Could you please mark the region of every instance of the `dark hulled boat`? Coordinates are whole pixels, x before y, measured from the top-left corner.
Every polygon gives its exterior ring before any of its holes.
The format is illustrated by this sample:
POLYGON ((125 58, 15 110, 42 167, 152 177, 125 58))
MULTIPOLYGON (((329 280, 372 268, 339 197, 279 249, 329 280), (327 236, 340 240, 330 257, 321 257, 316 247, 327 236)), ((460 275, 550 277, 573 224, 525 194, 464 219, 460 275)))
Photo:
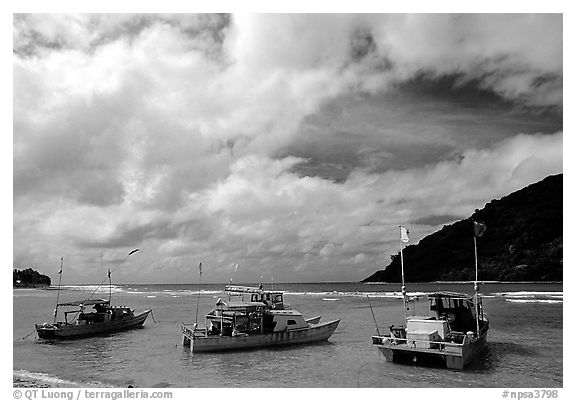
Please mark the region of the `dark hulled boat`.
POLYGON ((66 339, 91 336, 121 331, 139 327, 142 327, 151 310, 147 310, 139 314, 135 314, 133 310, 124 306, 111 306, 109 300, 99 299, 87 300, 63 303, 56 305, 59 307, 73 308, 64 312, 64 321, 50 323, 36 324, 36 330, 40 338, 45 339, 66 339), (85 308, 93 306, 93 311, 87 313, 85 308), (69 314, 73 314, 72 319, 68 320, 69 314))
MULTIPOLYGON (((131 308, 124 306, 112 306, 110 301, 112 281, 110 268, 107 275, 110 287, 110 296, 108 300, 100 299, 91 299, 95 292, 101 287, 105 280, 102 281, 87 299, 78 301, 59 303, 61 282, 63 269, 63 258, 61 258, 57 299, 54 314, 53 323, 36 324, 35 328, 40 339, 67 339, 111 333, 141 327, 151 312, 150 309, 136 315, 131 308), (70 308, 64 312, 64 321, 57 321, 58 309, 62 308, 70 308), (87 312, 86 307, 93 307, 92 311, 87 312), (69 320, 69 315, 73 315, 69 320)), ((139 249, 135 249, 128 253, 127 257, 139 251, 139 249)))

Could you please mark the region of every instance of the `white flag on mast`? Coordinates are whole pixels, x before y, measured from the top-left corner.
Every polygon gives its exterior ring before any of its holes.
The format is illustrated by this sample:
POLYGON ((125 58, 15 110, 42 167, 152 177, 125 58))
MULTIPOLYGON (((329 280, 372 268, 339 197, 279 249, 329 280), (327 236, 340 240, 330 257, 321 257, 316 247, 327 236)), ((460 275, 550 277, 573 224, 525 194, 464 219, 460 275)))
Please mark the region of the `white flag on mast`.
POLYGON ((409 230, 404 227, 400 226, 400 233, 401 241, 405 243, 408 243, 409 241, 409 230))
POLYGON ((476 237, 482 237, 486 230, 486 226, 483 222, 479 222, 473 221, 474 233, 476 237))

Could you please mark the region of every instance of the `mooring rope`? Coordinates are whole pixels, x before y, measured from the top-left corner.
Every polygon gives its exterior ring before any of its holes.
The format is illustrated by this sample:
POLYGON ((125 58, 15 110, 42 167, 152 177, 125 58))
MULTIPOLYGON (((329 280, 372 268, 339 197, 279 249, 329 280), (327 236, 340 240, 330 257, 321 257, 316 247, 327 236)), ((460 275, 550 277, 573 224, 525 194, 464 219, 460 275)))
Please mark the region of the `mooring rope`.
POLYGON ((36 332, 36 329, 34 329, 34 330, 25 336, 20 339, 23 340, 25 339, 36 332))

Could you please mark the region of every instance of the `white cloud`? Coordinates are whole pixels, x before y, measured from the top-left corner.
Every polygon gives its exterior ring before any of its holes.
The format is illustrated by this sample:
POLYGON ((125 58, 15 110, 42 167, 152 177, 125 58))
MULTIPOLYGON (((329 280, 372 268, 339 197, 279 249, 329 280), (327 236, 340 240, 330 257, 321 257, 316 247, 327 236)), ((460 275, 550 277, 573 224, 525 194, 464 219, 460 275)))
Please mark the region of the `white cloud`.
MULTIPOLYGON (((519 136, 486 149, 463 150, 461 161, 432 159, 430 167, 383 171, 377 168, 392 150, 369 153, 371 142, 357 148, 372 156, 340 184, 315 176, 299 177, 294 167, 303 159, 277 155, 303 139, 296 134, 305 117, 322 112, 322 105, 345 96, 378 94, 398 83, 421 76, 457 75, 462 82, 473 82, 521 105, 562 105, 562 16, 418 15, 341 15, 239 15, 234 17, 203 15, 25 15, 14 18, 14 264, 44 266, 64 253, 97 267, 102 249, 108 250, 107 259, 121 258, 123 247, 137 245, 148 250, 138 257, 142 280, 173 279, 200 258, 214 267, 214 280, 226 278, 226 266, 242 263, 245 274, 255 277, 271 268, 277 280, 293 280, 296 269, 303 279, 358 279, 383 263, 382 256, 392 251, 390 226, 434 215, 466 215, 485 201, 562 170, 562 135, 519 136)), ((385 131, 396 148, 403 144, 401 124, 385 131)), ((436 129, 434 141, 448 145, 457 140, 436 129)), ((325 143, 338 143, 337 135, 327 134, 325 143)), ((430 226, 414 231, 423 235, 430 226)))
POLYGON ((321 276, 325 279, 361 280, 363 274, 387 263, 388 255, 397 251, 397 224, 410 225, 413 240, 417 241, 440 227, 409 224, 430 215, 454 214, 465 217, 495 197, 503 196, 551 174, 562 172, 562 133, 551 136, 517 136, 490 149, 468 151, 460 160, 447 161, 431 167, 377 175, 357 171, 345 183, 339 184, 319 178, 300 177, 289 171, 297 159, 271 160, 265 157, 250 156, 237 162, 231 168, 231 174, 223 181, 199 193, 175 219, 195 218, 194 227, 209 225, 205 236, 198 237, 191 232, 184 232, 167 244, 151 240, 150 245, 158 244, 174 265, 189 264, 191 255, 206 262, 207 270, 215 277, 226 277, 228 266, 238 263, 243 264, 243 278, 257 280, 262 271, 278 280, 310 279, 321 276), (182 247, 190 253, 181 253, 182 247), (531 168, 522 168, 529 163, 531 168))
MULTIPOLYGON (((562 172, 562 133, 549 136, 531 136, 521 135, 505 141, 491 149, 469 150, 458 160, 446 161, 430 167, 376 175, 357 170, 343 185, 318 178, 300 177, 288 171, 295 159, 277 160, 251 157, 247 160, 239 160, 226 180, 202 193, 201 207, 207 220, 216 215, 219 226, 215 227, 219 237, 227 238, 218 244, 221 252, 237 258, 257 257, 276 247, 279 251, 274 263, 292 268, 310 258, 320 267, 330 268, 333 279, 340 276, 358 279, 355 271, 342 261, 365 262, 373 267, 383 264, 383 256, 396 251, 397 224, 406 224, 431 215, 455 214, 465 218, 494 198, 506 195, 546 176, 562 172), (229 253, 226 244, 234 244, 229 253), (245 244, 237 248, 238 242, 245 244)), ((416 241, 435 230, 439 226, 418 226, 412 229, 416 241)))

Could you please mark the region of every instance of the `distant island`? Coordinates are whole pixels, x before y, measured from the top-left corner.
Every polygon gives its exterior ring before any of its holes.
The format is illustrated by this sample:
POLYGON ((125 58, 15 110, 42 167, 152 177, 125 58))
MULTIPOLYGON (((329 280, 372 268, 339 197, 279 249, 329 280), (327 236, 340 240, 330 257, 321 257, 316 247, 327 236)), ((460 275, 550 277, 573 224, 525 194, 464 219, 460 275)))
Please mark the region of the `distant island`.
MULTIPOLYGON (((403 250, 405 277, 406 282, 457 281, 474 279, 473 221, 483 222, 488 229, 478 242, 479 279, 489 281, 561 281, 563 277, 563 174, 550 176, 539 182, 528 186, 498 200, 491 201, 481 210, 476 210, 471 217, 443 227, 440 231, 434 233, 422 239, 418 244, 408 246, 403 250)), ((385 269, 376 272, 362 281, 367 282, 401 282, 400 253, 391 256, 391 262, 385 269)))
POLYGON ((13 269, 13 288, 26 288, 45 287, 51 285, 51 280, 49 276, 43 275, 36 271, 31 268, 26 269, 22 270, 13 269))

